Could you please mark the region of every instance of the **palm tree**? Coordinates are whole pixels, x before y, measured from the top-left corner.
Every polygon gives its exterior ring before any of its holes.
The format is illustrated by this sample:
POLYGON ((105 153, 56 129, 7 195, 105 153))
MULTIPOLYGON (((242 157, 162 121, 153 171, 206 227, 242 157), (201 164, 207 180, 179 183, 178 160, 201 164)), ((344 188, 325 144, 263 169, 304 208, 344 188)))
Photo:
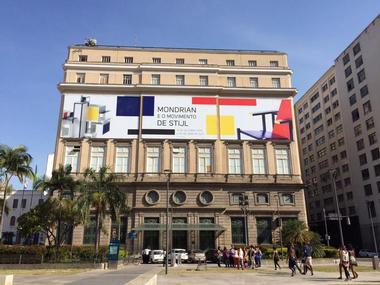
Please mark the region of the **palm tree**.
MULTIPOLYGON (((60 206, 58 207, 62 208, 64 203, 63 199, 69 196, 70 200, 74 200, 75 190, 78 184, 71 175, 71 171, 72 169, 71 165, 64 166, 60 165, 58 169, 52 172, 51 178, 47 179, 44 177, 34 181, 34 189, 41 191, 48 191, 50 197, 55 197, 58 201, 60 206)), ((57 223, 57 244, 55 245, 58 249, 62 242, 61 227, 61 218, 59 215, 57 223)))
POLYGON ((92 169, 85 170, 84 175, 84 181, 80 185, 80 192, 78 200, 78 204, 82 212, 82 216, 84 223, 87 223, 90 215, 94 212, 96 225, 95 230, 95 239, 94 243, 95 251, 95 259, 97 259, 100 241, 100 233, 103 228, 103 224, 106 214, 110 214, 112 219, 115 219, 117 223, 120 223, 120 214, 125 208, 126 200, 126 196, 125 192, 121 191, 115 181, 117 177, 112 173, 108 173, 108 167, 101 167, 97 173, 92 169))
MULTIPOLYGON (((8 189, 10 181, 13 177, 17 177, 22 184, 25 178, 33 178, 34 174, 32 169, 30 165, 32 159, 31 155, 27 152, 27 148, 22 145, 12 148, 6 145, 0 145, 0 178, 2 179, 4 187, 3 201, 5 201, 7 192, 6 189, 8 189)), ((0 222, 0 241, 2 236, 3 216, 5 209, 5 202, 3 202, 1 213, 0 222)))

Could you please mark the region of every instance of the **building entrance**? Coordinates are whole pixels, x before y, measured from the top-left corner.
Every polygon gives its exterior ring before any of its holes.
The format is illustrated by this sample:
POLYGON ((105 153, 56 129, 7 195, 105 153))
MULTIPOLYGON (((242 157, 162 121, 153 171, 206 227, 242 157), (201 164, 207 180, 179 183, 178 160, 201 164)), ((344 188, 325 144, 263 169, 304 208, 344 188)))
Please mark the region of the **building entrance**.
POLYGON ((173 231, 172 237, 173 241, 172 248, 188 249, 187 248, 187 231, 173 231))
POLYGON ((210 249, 214 249, 215 247, 215 232, 213 231, 200 231, 199 234, 199 249, 203 250, 210 249))
POLYGON ((148 248, 153 250, 154 249, 159 249, 159 231, 144 231, 143 246, 144 249, 148 248))

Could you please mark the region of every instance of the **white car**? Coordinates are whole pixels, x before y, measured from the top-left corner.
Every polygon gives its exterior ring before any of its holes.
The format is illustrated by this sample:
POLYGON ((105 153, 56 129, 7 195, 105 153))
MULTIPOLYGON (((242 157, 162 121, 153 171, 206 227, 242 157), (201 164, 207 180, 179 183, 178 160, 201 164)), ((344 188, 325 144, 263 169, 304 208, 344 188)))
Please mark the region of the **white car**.
POLYGON ((172 250, 170 254, 169 253, 168 260, 172 260, 171 259, 172 254, 171 253, 175 253, 176 255, 176 256, 180 254, 181 254, 181 261, 184 262, 188 262, 189 256, 188 258, 188 254, 185 249, 172 249, 172 250))
POLYGON ((153 263, 162 263, 164 261, 165 251, 163 250, 151 250, 150 253, 150 262, 153 263))

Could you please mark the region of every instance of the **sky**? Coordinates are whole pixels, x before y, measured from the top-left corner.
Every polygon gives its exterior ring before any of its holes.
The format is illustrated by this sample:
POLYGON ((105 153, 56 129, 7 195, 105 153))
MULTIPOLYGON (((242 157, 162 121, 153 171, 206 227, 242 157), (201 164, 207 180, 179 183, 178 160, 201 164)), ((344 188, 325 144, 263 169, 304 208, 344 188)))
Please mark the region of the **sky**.
POLYGON ((62 66, 67 55, 67 47, 72 44, 84 43, 87 38, 97 38, 98 44, 117 45, 176 47, 218 48, 267 50, 276 50, 288 53, 288 62, 293 71, 293 85, 299 92, 296 98, 300 96, 332 65, 339 54, 380 12, 380 0, 307 0, 138 0, 134 1, 130 0, 0 0, 0 144, 6 144, 12 147, 22 144, 27 146, 33 158, 32 166, 37 165, 39 174, 44 174, 48 155, 54 151, 58 120, 60 97, 57 85, 63 78, 62 66))

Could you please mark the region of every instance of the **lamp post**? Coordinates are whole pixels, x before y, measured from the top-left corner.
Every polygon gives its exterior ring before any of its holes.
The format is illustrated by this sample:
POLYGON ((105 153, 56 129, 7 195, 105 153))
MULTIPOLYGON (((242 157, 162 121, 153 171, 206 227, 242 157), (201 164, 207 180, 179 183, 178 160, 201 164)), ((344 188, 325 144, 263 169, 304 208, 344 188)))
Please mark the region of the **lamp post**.
POLYGON ((339 230, 341 246, 344 246, 344 240, 342 228, 340 211, 339 209, 339 205, 336 188, 336 170, 332 169, 330 169, 330 175, 332 180, 335 202, 336 209, 338 221, 339 230))
POLYGON ((282 232, 282 220, 279 207, 280 205, 280 196, 277 194, 273 195, 276 197, 277 197, 277 212, 279 224, 280 229, 279 230, 280 243, 281 249, 281 260, 283 260, 283 250, 282 252, 283 247, 282 232))
POLYGON ((167 276, 168 272, 168 262, 169 244, 169 194, 170 182, 170 178, 171 170, 167 169, 165 169, 164 172, 166 175, 166 249, 165 268, 165 273, 167 276))
POLYGON ((378 251, 377 244, 376 235, 373 221, 372 212, 371 202, 369 201, 367 201, 367 206, 369 214, 371 224, 373 240, 374 244, 375 252, 376 252, 376 256, 378 255, 378 251))
POLYGON ((248 236, 248 209, 249 205, 248 196, 243 193, 242 193, 240 197, 239 198, 239 205, 240 205, 244 215, 244 219, 245 237, 245 241, 247 247, 249 245, 248 236))
POLYGON ((325 229, 325 237, 327 244, 327 246, 330 246, 330 238, 328 232, 328 228, 327 224, 326 213, 325 208, 323 208, 324 223, 325 229))

